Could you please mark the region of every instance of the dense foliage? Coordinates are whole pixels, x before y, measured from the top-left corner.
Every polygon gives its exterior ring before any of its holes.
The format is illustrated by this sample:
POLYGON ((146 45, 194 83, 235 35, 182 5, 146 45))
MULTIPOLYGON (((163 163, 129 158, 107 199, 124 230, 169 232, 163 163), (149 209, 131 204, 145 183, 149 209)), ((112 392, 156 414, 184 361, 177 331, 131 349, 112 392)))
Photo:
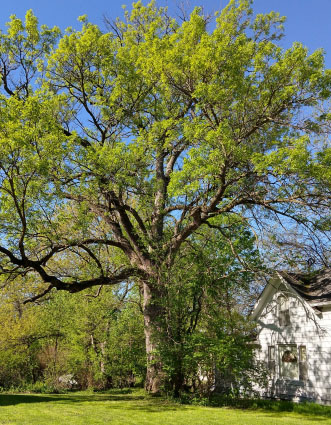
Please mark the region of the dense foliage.
MULTIPOLYGON (((116 294, 104 287, 99 293, 88 291, 83 294, 54 293, 50 298, 36 304, 23 304, 28 284, 17 281, 15 287, 3 289, 0 295, 0 316, 2 327, 0 338, 0 388, 7 390, 11 388, 45 392, 88 388, 98 390, 112 388, 120 388, 143 384, 146 373, 146 360, 143 327, 143 318, 141 301, 133 289, 122 287, 116 294)), ((166 376, 164 390, 178 396, 183 389, 190 394, 208 395, 215 387, 215 378, 217 378, 217 390, 229 392, 237 391, 239 387, 249 389, 252 383, 264 378, 264 371, 254 366, 250 344, 254 325, 248 321, 245 312, 252 302, 247 278, 237 281, 231 276, 223 277, 221 264, 228 269, 230 261, 237 279, 241 273, 231 255, 220 257, 214 255, 207 258, 207 252, 215 241, 215 235, 209 235, 209 241, 205 243, 204 253, 197 244, 195 250, 182 257, 175 284, 169 286, 168 302, 164 307, 167 313, 167 324, 161 324, 169 332, 159 334, 159 348, 166 376), (207 274, 202 266, 207 267, 207 274)), ((257 253, 249 247, 252 256, 258 261, 257 253)))
POLYGON ((36 390, 63 390, 73 388, 87 388, 102 389, 114 387, 125 387, 143 382, 146 366, 143 330, 143 319, 137 301, 132 295, 124 301, 122 294, 120 299, 110 291, 103 290, 102 296, 96 297, 94 293, 78 294, 70 296, 66 293, 57 293, 48 300, 38 305, 21 305, 23 295, 18 287, 15 293, 1 293, 0 312, 2 331, 0 337, 0 387, 7 389, 11 387, 36 390))
POLYGON ((254 270, 262 271, 263 265, 255 245, 253 236, 245 227, 235 222, 228 221, 226 230, 222 236, 214 228, 195 234, 195 238, 190 238, 190 244, 183 246, 170 273, 165 277, 165 295, 162 300, 162 313, 156 322, 162 331, 157 336, 159 350, 167 377, 165 385, 167 389, 178 395, 183 388, 193 389, 201 393, 208 393, 217 386, 219 390, 225 390, 231 384, 233 389, 238 389, 238 386, 249 387, 252 382, 264 377, 264 371, 260 369, 260 376, 253 362, 251 344, 255 326, 247 317, 256 299, 252 285, 255 277, 254 270), (245 379, 245 374, 251 375, 250 379, 245 379))

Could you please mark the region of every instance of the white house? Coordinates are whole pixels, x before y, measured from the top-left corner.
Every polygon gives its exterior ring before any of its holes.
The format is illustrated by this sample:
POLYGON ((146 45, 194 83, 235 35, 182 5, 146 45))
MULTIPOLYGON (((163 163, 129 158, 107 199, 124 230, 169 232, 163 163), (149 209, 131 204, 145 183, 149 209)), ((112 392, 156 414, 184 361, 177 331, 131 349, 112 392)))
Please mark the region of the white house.
POLYGON ((270 379, 267 388, 257 388, 262 396, 289 399, 300 401, 304 400, 330 404, 331 400, 331 269, 327 269, 321 272, 309 275, 281 272, 277 272, 275 276, 264 289, 254 308, 252 316, 258 323, 258 330, 256 356, 258 360, 268 367, 270 379))

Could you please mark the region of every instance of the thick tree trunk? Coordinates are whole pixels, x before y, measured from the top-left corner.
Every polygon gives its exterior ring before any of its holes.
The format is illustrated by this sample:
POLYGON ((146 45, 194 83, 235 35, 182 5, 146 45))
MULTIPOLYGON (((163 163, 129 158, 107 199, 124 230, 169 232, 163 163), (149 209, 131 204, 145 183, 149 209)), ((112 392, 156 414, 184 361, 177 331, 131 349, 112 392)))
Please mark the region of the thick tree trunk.
POLYGON ((160 304, 160 293, 154 288, 146 283, 143 283, 143 298, 144 302, 143 306, 144 318, 144 328, 146 345, 147 365, 147 369, 145 385, 145 389, 152 394, 156 394, 160 393, 164 379, 164 375, 162 371, 162 364, 158 352, 158 342, 155 337, 157 332, 161 331, 159 324, 160 316, 162 313, 162 308, 160 304))

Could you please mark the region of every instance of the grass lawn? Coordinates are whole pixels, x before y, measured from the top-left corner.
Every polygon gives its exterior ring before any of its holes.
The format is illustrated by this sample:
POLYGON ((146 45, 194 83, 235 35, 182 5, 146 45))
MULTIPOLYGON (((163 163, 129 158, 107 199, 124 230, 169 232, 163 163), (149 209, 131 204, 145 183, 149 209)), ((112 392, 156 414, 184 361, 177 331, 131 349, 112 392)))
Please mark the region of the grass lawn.
POLYGON ((130 392, 113 391, 106 394, 98 394, 83 392, 62 395, 10 394, 0 394, 0 425, 7 425, 95 425, 99 424, 124 425, 162 425, 166 424, 175 425, 234 425, 301 424, 331 424, 331 408, 315 405, 295 405, 291 403, 266 403, 263 408, 238 409, 222 407, 206 407, 177 404, 161 398, 154 398, 147 396, 141 389, 130 392))

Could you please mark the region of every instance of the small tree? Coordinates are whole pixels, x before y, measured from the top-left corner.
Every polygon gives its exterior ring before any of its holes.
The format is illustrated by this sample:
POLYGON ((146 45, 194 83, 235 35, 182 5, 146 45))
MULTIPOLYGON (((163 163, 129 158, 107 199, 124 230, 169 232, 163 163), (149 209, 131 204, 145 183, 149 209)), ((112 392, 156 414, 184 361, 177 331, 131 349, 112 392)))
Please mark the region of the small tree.
POLYGON ((251 369, 252 351, 248 344, 252 338, 252 331, 255 325, 248 320, 247 315, 252 304, 251 291, 256 269, 262 272, 263 266, 256 248, 254 238, 247 228, 234 220, 228 220, 226 226, 223 221, 223 236, 216 230, 221 223, 219 218, 213 220, 209 227, 204 226, 182 246, 175 263, 168 273, 165 287, 166 293, 162 303, 163 314, 158 320, 158 327, 163 331, 158 334, 160 355, 166 377, 166 387, 177 396, 185 389, 207 392, 216 384, 215 368, 223 374, 227 371, 235 381, 245 369, 251 369))

